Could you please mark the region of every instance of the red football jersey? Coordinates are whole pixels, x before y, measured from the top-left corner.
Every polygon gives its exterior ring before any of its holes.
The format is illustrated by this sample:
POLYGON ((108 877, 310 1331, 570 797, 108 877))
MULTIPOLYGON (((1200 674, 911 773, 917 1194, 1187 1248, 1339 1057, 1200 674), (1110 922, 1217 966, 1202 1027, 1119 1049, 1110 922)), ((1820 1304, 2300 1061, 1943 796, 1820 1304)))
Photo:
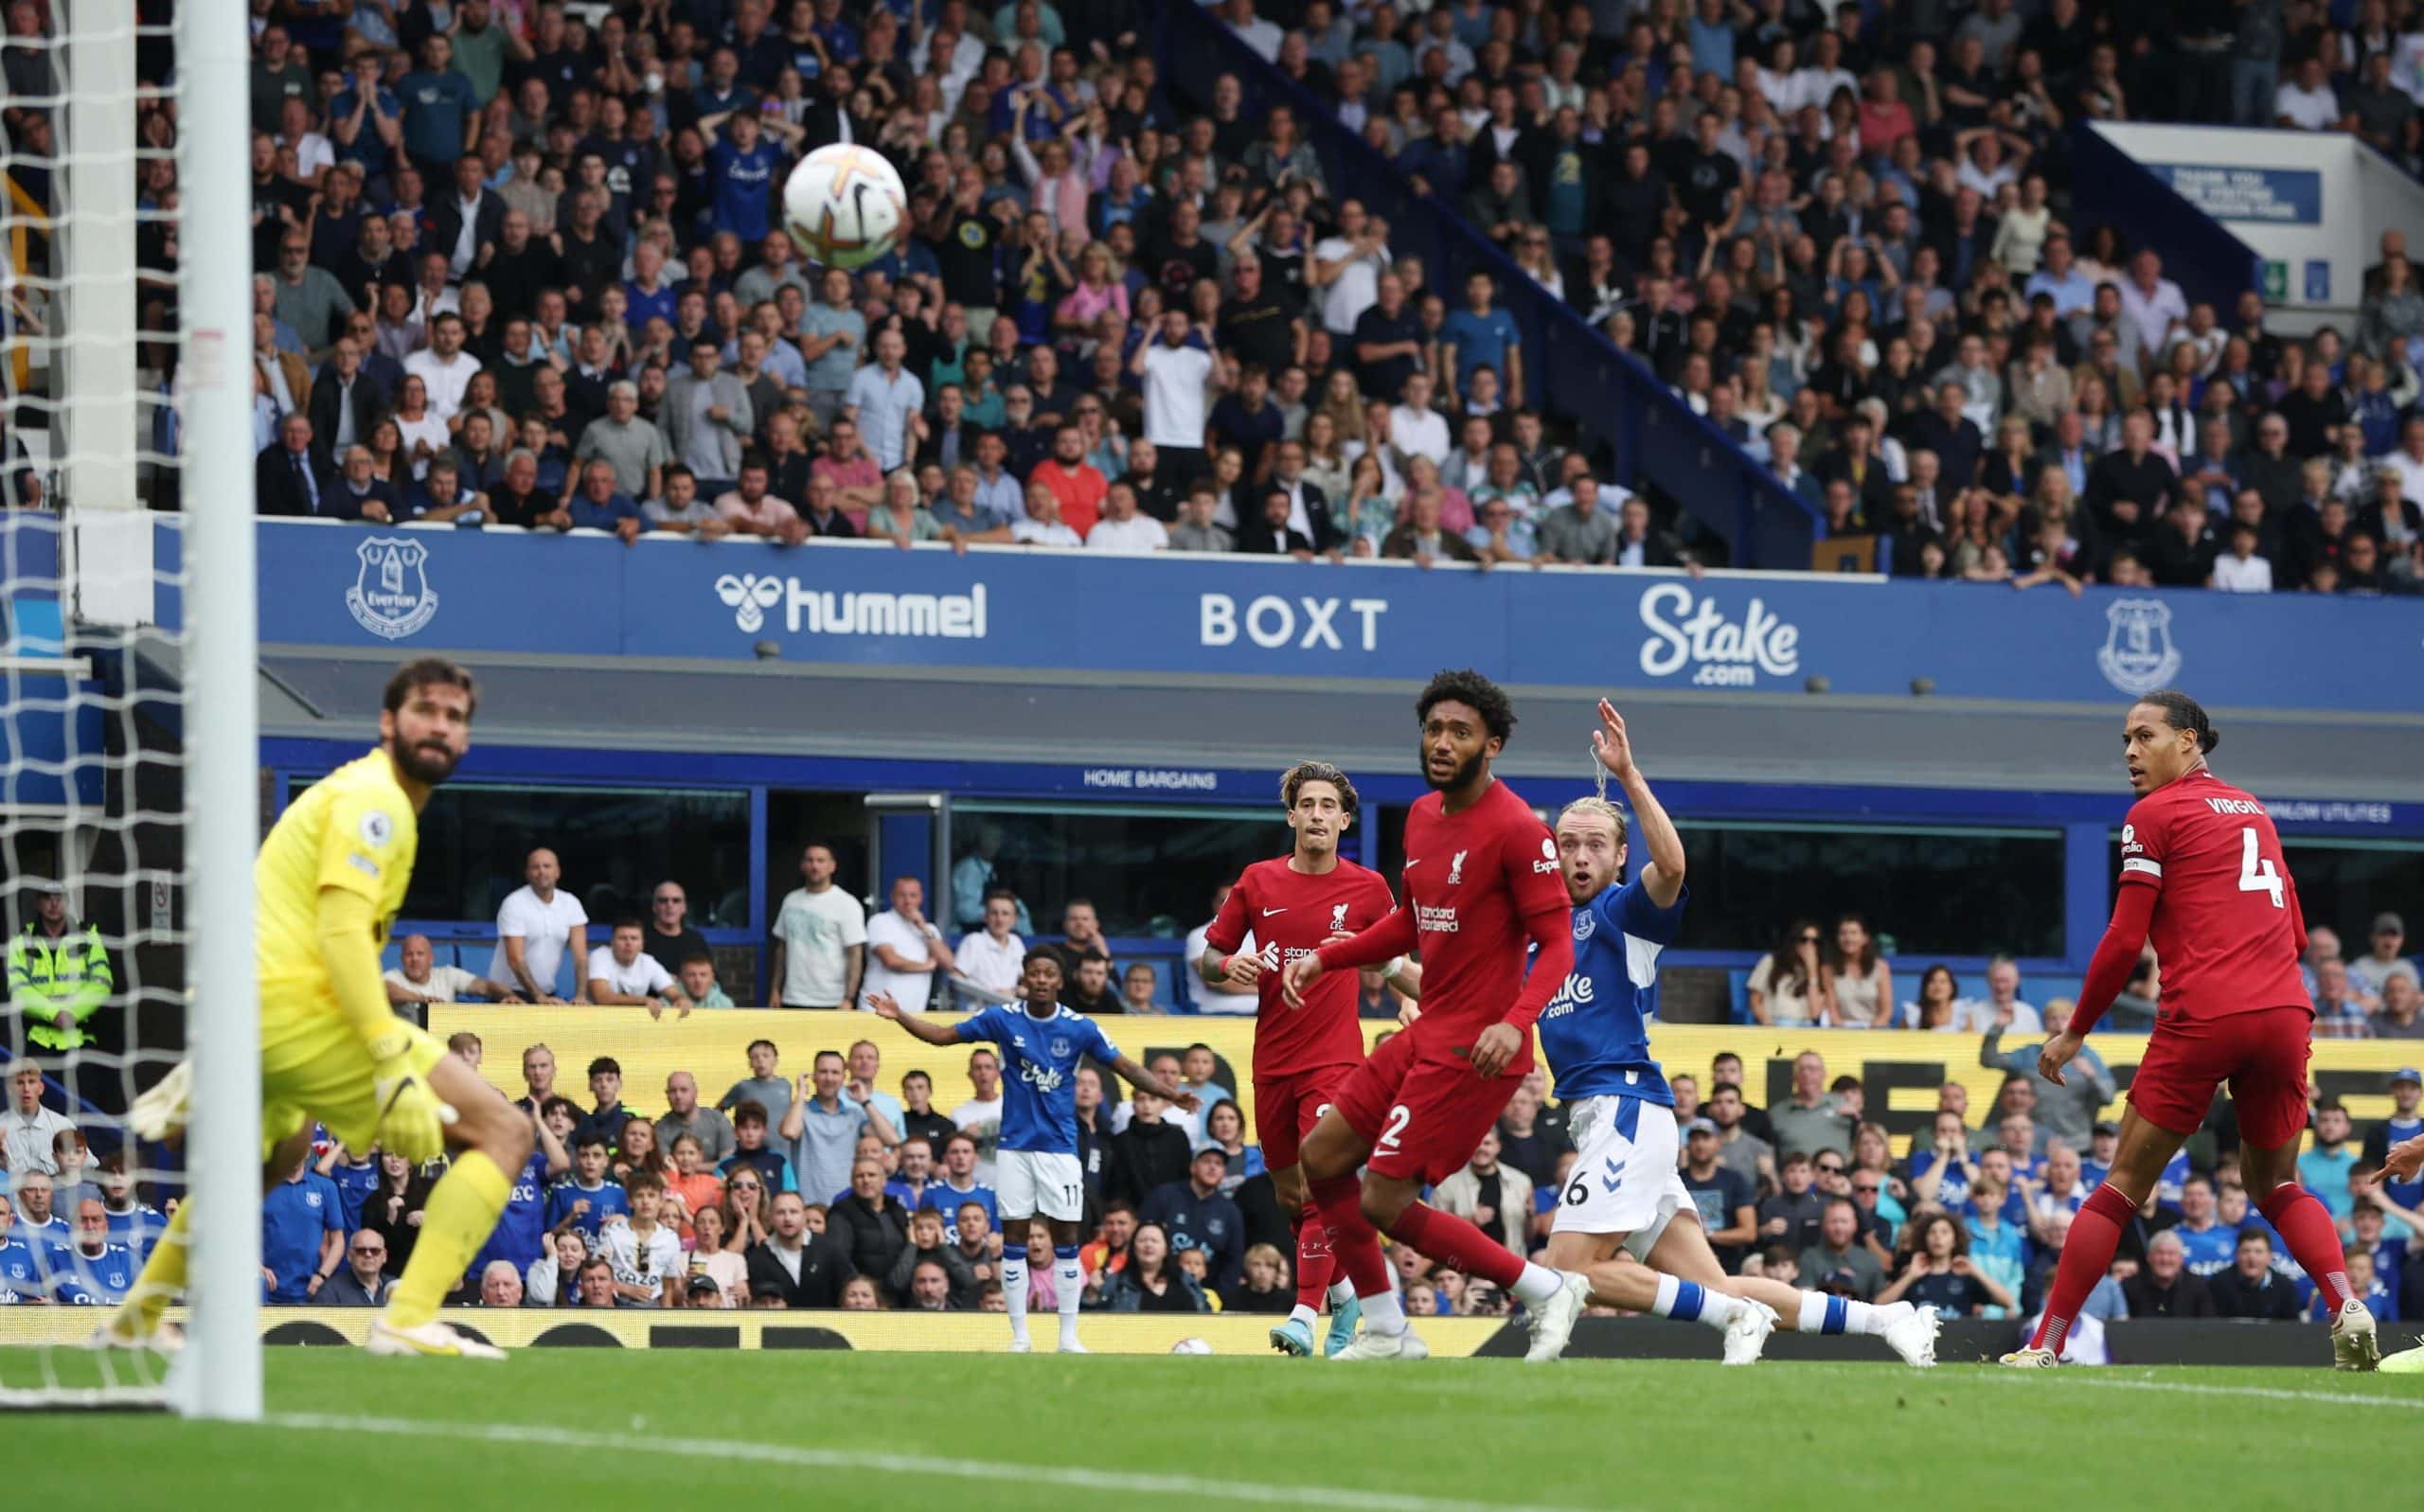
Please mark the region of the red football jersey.
POLYGON ((1354 971, 1329 972, 1312 987, 1300 1009, 1287 1006, 1281 994, 1284 966, 1313 952, 1335 933, 1359 934, 1389 914, 1395 902, 1379 874, 1342 858, 1331 871, 1317 876, 1294 871, 1285 856, 1253 863, 1241 874, 1206 934, 1207 945, 1225 953, 1237 950, 1250 931, 1257 945, 1263 971, 1258 980, 1259 1008, 1254 1058, 1254 1076, 1267 1079, 1360 1061, 1364 1048, 1357 1010, 1358 976, 1354 971))
MULTIPOLYGON (((1505 1018, 1522 990, 1529 939, 1524 921, 1547 912, 1565 919, 1571 911, 1550 831, 1504 781, 1495 781, 1478 802, 1455 815, 1445 814, 1440 793, 1429 792, 1409 810, 1404 836, 1404 906, 1414 911, 1423 979, 1416 1042, 1420 1059, 1459 1060, 1483 1028, 1505 1018)), ((1507 1073, 1522 1076, 1532 1065, 1531 1035, 1507 1073)))
POLYGON ((2201 770, 2155 790, 2131 807, 2122 832, 2121 882, 2159 888, 2150 933, 2160 962, 2162 1011, 2166 1015, 2201 1021, 2284 1005, 2308 1005, 2299 968, 2299 942, 2305 934, 2300 907, 2274 827, 2261 802, 2201 770))

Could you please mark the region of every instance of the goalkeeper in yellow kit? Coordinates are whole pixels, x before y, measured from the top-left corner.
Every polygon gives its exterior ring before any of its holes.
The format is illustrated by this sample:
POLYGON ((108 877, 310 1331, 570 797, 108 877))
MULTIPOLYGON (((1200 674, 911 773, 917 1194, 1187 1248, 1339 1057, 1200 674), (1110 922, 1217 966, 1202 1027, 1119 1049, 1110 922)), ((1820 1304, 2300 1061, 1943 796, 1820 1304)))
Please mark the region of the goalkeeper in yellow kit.
MULTIPOLYGON (((379 747, 315 784, 285 811, 263 844, 255 867, 265 1170, 281 1180, 303 1155, 315 1119, 352 1150, 377 1145, 418 1165, 454 1147, 453 1166, 431 1191, 416 1248, 387 1307, 371 1325, 367 1346, 372 1354, 504 1358, 437 1320, 437 1307, 490 1236, 533 1147, 532 1121, 429 1035, 395 1017, 382 983, 381 952, 409 882, 418 845, 417 816, 435 787, 450 775, 467 749, 477 692, 470 672, 440 657, 405 664, 385 686, 379 747)), ((95 1341, 104 1347, 174 1346, 159 1326, 163 1308, 185 1283, 190 1202, 181 1207, 133 1290, 95 1341)), ((148 1099, 155 1128, 175 1126, 184 1067, 148 1099)))

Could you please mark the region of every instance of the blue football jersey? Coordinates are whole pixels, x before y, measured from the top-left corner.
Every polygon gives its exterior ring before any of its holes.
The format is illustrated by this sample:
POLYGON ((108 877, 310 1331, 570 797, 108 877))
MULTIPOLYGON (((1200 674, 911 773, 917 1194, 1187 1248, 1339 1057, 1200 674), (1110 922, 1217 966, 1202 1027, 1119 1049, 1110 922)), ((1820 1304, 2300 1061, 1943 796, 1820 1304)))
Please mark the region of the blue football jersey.
POLYGON ((375 1157, 357 1165, 338 1162, 328 1174, 339 1192, 348 1233, 360 1229, 363 1210, 367 1200, 376 1191, 380 1178, 380 1162, 375 1157))
POLYGON ((1078 1153, 1074 1074, 1081 1058, 1089 1055, 1107 1065, 1120 1054, 1093 1021, 1061 1005, 1050 1018, 1035 1019, 1024 1005, 994 1005, 955 1026, 960 1041, 991 1041, 1003 1060, 1004 1105, 999 1149, 1074 1154, 1078 1153))
POLYGON ((62 1305, 115 1306, 131 1291, 141 1265, 127 1246, 111 1241, 98 1256, 86 1255, 79 1247, 57 1250, 51 1255, 53 1300, 62 1305))
POLYGON ((22 1236, 12 1232, 4 1239, 0 1239, 0 1305, 36 1302, 44 1296, 46 1285, 47 1269, 37 1256, 36 1249, 22 1236))
POLYGON ((2186 1268, 2189 1272, 2201 1276, 2212 1276, 2231 1269, 2236 1259, 2238 1230, 2218 1221, 2201 1232, 2184 1223, 2176 1225, 2169 1231, 2181 1240, 2186 1253, 2186 1268))
POLYGON ((506 1259, 522 1272, 545 1253, 548 1205, 547 1157, 544 1150, 534 1150, 510 1188, 508 1202, 490 1235, 467 1270, 467 1282, 475 1286, 488 1264, 496 1259, 506 1259))
POLYGON ((1560 1101, 1595 1095, 1627 1095, 1671 1108, 1673 1097, 1659 1062, 1650 1054, 1648 1024, 1657 1012, 1657 959, 1677 935, 1688 888, 1667 908, 1657 907, 1637 880, 1605 889, 1587 905, 1572 910, 1575 969, 1537 1021, 1541 1048, 1550 1067, 1560 1101))
POLYGON ((138 1204, 125 1213, 105 1210, 111 1242, 126 1245, 139 1264, 147 1259, 168 1227, 169 1220, 159 1210, 145 1204, 138 1204))
POLYGON ((596 1188, 581 1187, 577 1177, 570 1177, 558 1181, 549 1190, 545 1214, 545 1226, 550 1230, 562 1223, 579 1201, 588 1200, 590 1208, 573 1223, 576 1230, 581 1233, 592 1253, 597 1250, 602 1224, 609 1216, 629 1216, 630 1210, 627 1194, 621 1184, 609 1176, 596 1188))

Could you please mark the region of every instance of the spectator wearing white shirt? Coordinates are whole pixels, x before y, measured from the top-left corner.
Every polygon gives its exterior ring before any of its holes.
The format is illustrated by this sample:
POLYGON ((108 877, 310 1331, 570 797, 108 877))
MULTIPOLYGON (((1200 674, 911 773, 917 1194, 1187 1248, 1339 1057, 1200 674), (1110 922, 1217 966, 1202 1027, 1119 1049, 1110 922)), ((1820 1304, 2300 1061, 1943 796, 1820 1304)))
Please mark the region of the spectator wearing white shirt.
POLYGON ((2321 57, 2311 54, 2303 60, 2293 80, 2277 86, 2273 107, 2278 127, 2316 132, 2339 129, 2345 116, 2321 57))
POLYGON ((2045 1033, 2041 1017, 2035 1007, 2019 999, 2020 972, 2015 961, 2005 954, 1993 959, 1987 972, 1987 995, 1985 999, 1962 999, 1953 1004, 1953 1023, 1956 1032, 1984 1033, 1998 1030, 2019 1038, 2041 1037, 2045 1033))
POLYGON ((1142 382, 1145 438, 1156 447, 1161 473, 1173 478, 1191 478, 1205 471, 1203 454, 1211 394, 1220 382, 1221 365, 1210 352, 1190 340, 1191 316, 1184 308, 1171 308, 1164 311, 1158 340, 1142 341, 1129 362, 1131 373, 1142 382))
POLYGON ((1062 520, 1059 497, 1043 482, 1030 482, 1026 489, 1027 517, 1016 523, 1010 529, 1010 538, 1015 543, 1079 548, 1085 544, 1074 529, 1062 520))
POLYGON ((923 384, 901 367, 906 340, 899 330, 888 329, 874 338, 875 364, 855 372, 844 395, 844 413, 857 422, 867 448, 884 472, 898 470, 913 457, 923 424, 921 412, 925 400, 923 384))
POLYGON ((437 315, 429 328, 429 347, 407 357, 403 365, 406 372, 423 379, 430 409, 442 420, 451 419, 458 413, 472 375, 481 369, 481 361, 463 349, 466 328, 458 312, 448 311, 437 315))
POLYGON ((773 932, 775 943, 771 972, 776 1007, 836 1008, 857 1001, 867 936, 864 912, 858 900, 833 885, 839 863, 830 847, 817 841, 804 845, 799 865, 804 884, 784 898, 773 932))
POLYGON ((982 927, 964 935, 954 953, 956 981, 985 1003, 1009 1002, 1018 999, 1025 942, 1015 931, 1017 909, 1016 897, 1004 888, 985 893, 982 905, 982 927))
POLYGON ((2241 522, 2233 524, 2230 534, 2230 549, 2215 559, 2211 576, 2211 587, 2220 591, 2241 593, 2269 593, 2273 591, 2272 565, 2269 560, 2256 553, 2260 539, 2257 527, 2252 524, 2241 522))
POLYGON ((1431 409, 1432 380, 1428 374, 1417 373, 1407 379, 1402 391, 1402 401, 1390 411, 1390 438, 1403 459, 1421 455, 1436 465, 1444 465, 1453 447, 1447 418, 1431 409))
POLYGON ((1084 539, 1088 549, 1120 551, 1150 551, 1167 549, 1168 539, 1166 525, 1139 510, 1133 487, 1125 481, 1112 482, 1105 497, 1102 516, 1084 539))
POLYGON ((896 879, 890 892, 891 908, 871 917, 866 924, 866 968, 859 1004, 864 1008, 872 995, 882 992, 891 995, 904 1011, 922 1012, 929 1005, 936 975, 953 970, 954 958, 939 931, 923 914, 923 886, 918 878, 905 875, 896 879))
MULTIPOLYGON (((1197 1012, 1207 1014, 1254 1014, 1259 1010, 1258 993, 1223 991, 1206 985, 1200 976, 1188 983, 1197 1012)), ((1210 923, 1218 916, 1232 888, 1225 882, 1215 889, 1205 923, 1193 929, 1186 937, 1182 960, 1190 964, 1203 960, 1210 923)), ((1250 930, 1232 954, 1252 953, 1259 949, 1250 930)))
POLYGON ((1388 225, 1381 218, 1369 215, 1361 202, 1350 198, 1340 203, 1337 234, 1314 245, 1306 281, 1321 292, 1321 323, 1336 337, 1350 337, 1361 315, 1378 301, 1378 279, 1393 259, 1387 245, 1388 225))
POLYGON ((457 966, 436 966, 434 947, 426 935, 417 934, 406 936, 400 944, 400 966, 383 974, 390 1005, 401 1005, 456 1003, 474 998, 508 1004, 521 1004, 525 999, 510 986, 485 978, 457 966))
POLYGON ((671 973, 644 949, 644 922, 634 917, 615 920, 608 944, 590 951, 587 959, 587 988, 590 1002, 603 1005, 649 1005, 652 1011, 660 1009, 673 993, 676 985, 671 973))
POLYGON ((2185 321, 2190 311, 2178 283, 2162 276, 2162 258, 2152 248, 2142 248, 2131 260, 2129 277, 2117 285, 2123 314, 2138 333, 2140 350, 2161 351, 2175 321, 2185 321))
POLYGON ((22 1175, 32 1171, 54 1176, 58 1169, 54 1143, 58 1133, 75 1129, 70 1119, 41 1102, 45 1082, 43 1070, 32 1061, 20 1059, 10 1073, 11 1101, 6 1116, 0 1118, 0 1153, 5 1153, 8 1171, 22 1175))
MULTIPOLYGON (((555 990, 559 970, 568 952, 577 963, 587 960, 587 915, 579 900, 557 887, 561 866, 554 852, 543 847, 529 852, 525 864, 526 885, 509 894, 500 905, 497 917, 499 939, 487 974, 491 981, 508 984, 524 997, 534 1003, 558 1004, 564 1001, 555 990)), ((573 1002, 587 1003, 586 980, 577 986, 573 1002)))

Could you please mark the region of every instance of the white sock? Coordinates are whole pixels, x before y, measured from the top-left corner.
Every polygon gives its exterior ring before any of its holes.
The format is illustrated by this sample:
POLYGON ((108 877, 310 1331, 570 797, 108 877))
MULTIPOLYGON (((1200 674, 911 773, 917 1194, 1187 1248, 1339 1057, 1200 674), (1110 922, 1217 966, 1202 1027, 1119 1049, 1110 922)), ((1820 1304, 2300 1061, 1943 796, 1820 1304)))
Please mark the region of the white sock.
POLYGON ((1513 1295, 1529 1306, 1539 1306, 1555 1297, 1564 1284, 1561 1272, 1526 1261, 1522 1274, 1510 1289, 1513 1295))
POLYGON ((1699 1323, 1721 1332, 1728 1327, 1744 1305, 1737 1298, 1693 1282, 1664 1273, 1658 1276, 1657 1291, 1650 1309, 1654 1315, 1699 1323))
POLYGON ((1056 1254, 1055 1282, 1060 1342, 1074 1345, 1078 1341, 1078 1322, 1083 1287, 1083 1275, 1079 1259, 1074 1248, 1065 1255, 1056 1254))
POLYGON ((1029 1284, 1026 1260, 1024 1254, 1013 1255, 1006 1253, 1000 1263, 999 1275, 1014 1342, 1025 1343, 1029 1339, 1027 1319, 1029 1301, 1029 1284))
POLYGON ((1333 1312, 1341 1309, 1355 1300, 1356 1293, 1350 1281, 1342 1278, 1334 1281, 1328 1289, 1328 1300, 1333 1312))
POLYGON ((1290 1315, 1291 1321, 1302 1323, 1309 1328, 1312 1327, 1318 1321, 1319 1316, 1313 1308, 1300 1303, 1292 1308, 1290 1315))
POLYGON ((1383 1335, 1395 1335, 1406 1332, 1407 1323, 1399 1293, 1392 1290, 1384 1292, 1362 1298, 1364 1326, 1370 1331, 1383 1335))
POLYGON ((1803 1292, 1796 1327, 1801 1332, 1882 1335, 1886 1329, 1888 1309, 1870 1304, 1816 1292, 1803 1292))

